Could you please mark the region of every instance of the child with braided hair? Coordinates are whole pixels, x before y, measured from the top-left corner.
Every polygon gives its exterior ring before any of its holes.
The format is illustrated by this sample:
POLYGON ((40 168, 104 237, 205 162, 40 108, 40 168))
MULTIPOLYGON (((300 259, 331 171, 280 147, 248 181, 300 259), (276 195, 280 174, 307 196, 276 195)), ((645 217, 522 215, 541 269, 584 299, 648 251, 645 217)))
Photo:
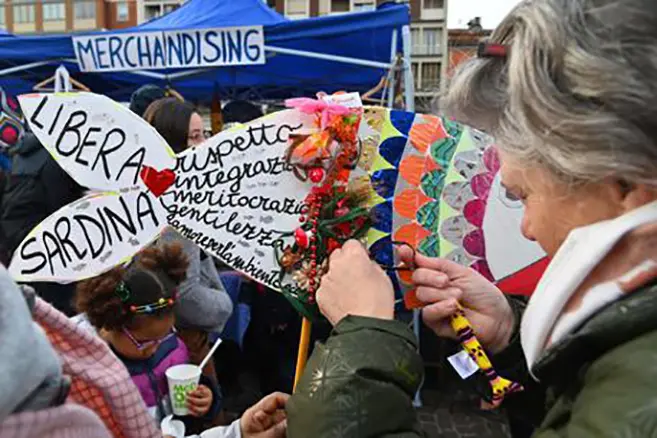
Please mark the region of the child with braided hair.
MULTIPOLYGON (((126 366, 149 409, 159 421, 171 412, 165 371, 172 366, 189 363, 189 352, 183 341, 177 335, 174 328, 175 319, 174 314, 177 288, 186 276, 188 262, 181 246, 177 244, 149 247, 136 256, 130 265, 117 267, 104 274, 82 282, 78 285, 75 305, 126 366)), ((202 378, 199 387, 188 395, 189 411, 191 416, 211 420, 218 414, 220 407, 220 391, 209 379, 202 378)))
MULTIPOLYGON (((136 256, 130 265, 118 267, 104 274, 79 283, 75 305, 80 314, 75 319, 82 325, 91 325, 124 363, 151 412, 157 420, 163 420, 162 425, 165 437, 176 435, 170 427, 175 422, 168 416, 171 412, 165 371, 172 366, 189 363, 189 353, 184 343, 177 335, 174 328, 177 289, 186 276, 188 261, 183 248, 179 243, 149 247, 136 256)), ((242 417, 226 427, 216 427, 200 433, 201 438, 283 438, 286 432, 285 406, 288 398, 287 394, 275 393, 266 397, 246 411, 242 417)), ((202 420, 214 419, 220 408, 220 391, 209 379, 201 375, 201 383, 197 389, 188 395, 189 407, 192 416, 202 420)), ((199 425, 186 416, 184 420, 185 429, 194 433, 199 425)))

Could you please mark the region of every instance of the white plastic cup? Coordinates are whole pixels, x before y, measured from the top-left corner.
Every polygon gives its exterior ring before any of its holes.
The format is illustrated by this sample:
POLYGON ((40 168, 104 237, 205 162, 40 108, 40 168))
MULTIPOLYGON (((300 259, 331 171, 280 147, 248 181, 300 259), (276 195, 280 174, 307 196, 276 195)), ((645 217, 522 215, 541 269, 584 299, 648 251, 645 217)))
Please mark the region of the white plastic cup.
POLYGON ((189 414, 187 406, 187 394, 198 387, 201 374, 201 370, 197 365, 187 364, 173 366, 165 372, 168 381, 169 391, 173 414, 177 416, 184 416, 189 414))

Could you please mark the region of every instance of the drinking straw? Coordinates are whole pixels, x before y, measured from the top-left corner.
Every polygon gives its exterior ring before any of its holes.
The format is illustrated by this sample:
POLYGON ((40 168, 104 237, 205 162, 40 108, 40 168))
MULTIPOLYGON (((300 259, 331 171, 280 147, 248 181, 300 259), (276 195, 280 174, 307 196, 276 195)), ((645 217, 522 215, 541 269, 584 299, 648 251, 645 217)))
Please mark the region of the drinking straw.
POLYGON ((217 339, 212 347, 199 366, 201 370, 204 369, 205 366, 221 343, 222 339, 221 338, 217 338, 217 339))

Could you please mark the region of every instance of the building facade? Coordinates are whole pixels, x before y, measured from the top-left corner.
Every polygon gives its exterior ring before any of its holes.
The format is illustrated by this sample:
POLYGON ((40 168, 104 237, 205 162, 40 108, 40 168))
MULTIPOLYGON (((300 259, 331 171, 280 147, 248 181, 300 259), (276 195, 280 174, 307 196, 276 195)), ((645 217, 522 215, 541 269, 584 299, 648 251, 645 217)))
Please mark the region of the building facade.
MULTIPOLYGON (((0 0, 0 28, 4 27, 8 32, 20 34, 76 32, 104 29, 118 29, 134 26, 172 11, 179 7, 186 0, 0 0)), ((412 62, 418 109, 425 110, 440 87, 448 65, 448 36, 446 23, 447 11, 447 0, 396 0, 408 4, 411 12, 412 62)), ((262 0, 267 4, 290 19, 300 19, 328 15, 373 10, 386 0, 262 0)))
POLYGON ((129 27, 136 25, 138 21, 138 5, 137 0, 0 0, 0 26, 12 33, 21 34, 77 32, 101 29, 117 29, 129 27))
POLYGON ((410 0, 412 23, 411 27, 412 37, 412 65, 417 99, 416 104, 417 110, 426 112, 431 110, 434 97, 440 89, 445 70, 447 66, 447 0, 410 0))
POLYGON ((170 12, 178 8, 185 0, 139 0, 138 17, 139 22, 148 21, 170 12))
MULTIPOLYGON (((447 47, 448 37, 446 21, 447 15, 447 0, 412 0, 403 2, 409 5, 411 12, 412 54, 412 65, 417 99, 416 106, 418 110, 425 111, 430 109, 433 98, 439 89, 447 67, 447 47)), ((373 10, 386 0, 263 0, 270 6, 290 19, 300 19, 319 16, 373 10)))
POLYGON ((479 43, 489 37, 493 31, 476 28, 471 29, 451 29, 448 31, 449 39, 449 60, 447 72, 448 77, 456 67, 463 62, 475 56, 476 56, 479 43))

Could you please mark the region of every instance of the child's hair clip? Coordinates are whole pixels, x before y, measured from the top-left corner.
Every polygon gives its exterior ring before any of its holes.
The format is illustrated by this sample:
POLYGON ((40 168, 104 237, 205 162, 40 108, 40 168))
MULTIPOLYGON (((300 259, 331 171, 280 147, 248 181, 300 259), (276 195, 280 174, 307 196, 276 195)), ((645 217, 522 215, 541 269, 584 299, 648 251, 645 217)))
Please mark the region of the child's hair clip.
POLYGON ((503 44, 490 43, 486 42, 482 42, 478 44, 477 57, 482 58, 506 58, 508 54, 508 46, 503 44))
POLYGON ((156 302, 144 305, 131 305, 129 308, 130 312, 137 314, 148 314, 153 313, 158 310, 166 308, 171 307, 175 304, 175 300, 172 296, 172 298, 161 298, 156 302))
POLYGON ((116 287, 114 291, 116 295, 120 298, 123 303, 125 303, 129 300, 131 295, 129 289, 124 281, 121 281, 116 287))

